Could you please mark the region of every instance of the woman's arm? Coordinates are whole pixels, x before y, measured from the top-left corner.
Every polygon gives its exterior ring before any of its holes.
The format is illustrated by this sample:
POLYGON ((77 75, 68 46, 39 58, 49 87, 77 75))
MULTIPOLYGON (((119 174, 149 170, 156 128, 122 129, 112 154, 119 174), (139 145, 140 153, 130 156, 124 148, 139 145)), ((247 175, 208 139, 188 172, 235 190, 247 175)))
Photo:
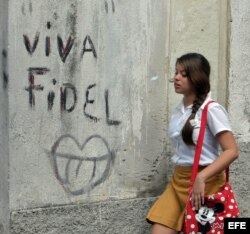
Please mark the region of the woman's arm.
POLYGON ((196 179, 194 183, 192 194, 192 202, 194 206, 198 209, 204 201, 204 197, 205 185, 206 180, 211 177, 227 168, 234 160, 238 158, 239 152, 233 134, 229 131, 224 131, 217 134, 216 138, 221 147, 222 151, 222 152, 215 161, 197 174, 196 179))

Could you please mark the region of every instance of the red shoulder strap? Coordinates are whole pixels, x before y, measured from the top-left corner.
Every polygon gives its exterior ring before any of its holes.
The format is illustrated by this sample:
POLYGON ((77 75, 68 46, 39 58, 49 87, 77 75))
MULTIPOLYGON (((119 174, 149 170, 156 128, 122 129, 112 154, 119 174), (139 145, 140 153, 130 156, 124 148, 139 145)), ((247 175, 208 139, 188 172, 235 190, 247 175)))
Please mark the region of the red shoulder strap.
POLYGON ((207 117, 208 107, 210 103, 214 102, 215 101, 211 100, 205 106, 202 112, 201 123, 200 130, 197 143, 194 157, 194 161, 191 178, 191 186, 192 186, 195 180, 197 173, 199 165, 200 156, 202 149, 203 141, 205 133, 206 125, 207 121, 207 117))
MULTIPOLYGON (((194 162, 192 172, 191 178, 190 182, 191 182, 190 188, 192 187, 196 177, 198 170, 200 158, 205 132, 207 121, 207 117, 208 107, 210 103, 214 102, 215 101, 211 100, 205 106, 202 112, 201 122, 200 133, 199 131, 198 141, 196 147, 194 158, 194 162)), ((226 180, 228 183, 229 179, 229 167, 227 167, 226 170, 226 180)))

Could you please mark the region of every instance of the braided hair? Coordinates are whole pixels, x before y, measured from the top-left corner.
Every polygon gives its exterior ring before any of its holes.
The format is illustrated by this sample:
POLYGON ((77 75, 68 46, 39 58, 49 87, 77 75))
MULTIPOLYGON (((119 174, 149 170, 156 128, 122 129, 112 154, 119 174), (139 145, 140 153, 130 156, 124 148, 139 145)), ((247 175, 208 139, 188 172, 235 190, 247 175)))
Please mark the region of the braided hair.
POLYGON ((193 127, 190 123, 190 120, 194 119, 196 113, 205 100, 210 90, 210 83, 209 79, 210 73, 210 66, 208 61, 203 55, 196 53, 189 53, 184 55, 177 59, 176 64, 179 64, 183 66, 186 73, 188 79, 194 90, 196 97, 196 98, 193 103, 192 110, 192 112, 185 124, 182 130, 182 138, 184 142, 188 145, 194 145, 194 143, 192 137, 193 131, 193 127))

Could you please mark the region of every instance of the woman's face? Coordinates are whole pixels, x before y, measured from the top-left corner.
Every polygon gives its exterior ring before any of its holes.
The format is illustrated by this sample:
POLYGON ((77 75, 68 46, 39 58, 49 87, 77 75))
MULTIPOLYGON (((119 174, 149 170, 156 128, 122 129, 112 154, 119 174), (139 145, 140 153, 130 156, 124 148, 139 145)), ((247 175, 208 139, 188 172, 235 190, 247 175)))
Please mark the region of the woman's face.
POLYGON ((188 78, 184 69, 183 65, 177 63, 176 66, 174 78, 174 84, 175 92, 179 94, 182 94, 186 96, 191 95, 195 94, 194 93, 192 86, 188 78))

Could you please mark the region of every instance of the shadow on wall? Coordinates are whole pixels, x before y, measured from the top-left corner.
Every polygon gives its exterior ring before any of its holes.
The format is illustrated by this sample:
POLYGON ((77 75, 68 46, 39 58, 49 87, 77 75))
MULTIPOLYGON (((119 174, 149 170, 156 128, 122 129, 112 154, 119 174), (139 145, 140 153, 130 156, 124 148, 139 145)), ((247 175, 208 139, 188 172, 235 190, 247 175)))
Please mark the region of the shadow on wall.
POLYGON ((4 228, 2 224, 0 224, 0 233, 4 233, 4 228))

